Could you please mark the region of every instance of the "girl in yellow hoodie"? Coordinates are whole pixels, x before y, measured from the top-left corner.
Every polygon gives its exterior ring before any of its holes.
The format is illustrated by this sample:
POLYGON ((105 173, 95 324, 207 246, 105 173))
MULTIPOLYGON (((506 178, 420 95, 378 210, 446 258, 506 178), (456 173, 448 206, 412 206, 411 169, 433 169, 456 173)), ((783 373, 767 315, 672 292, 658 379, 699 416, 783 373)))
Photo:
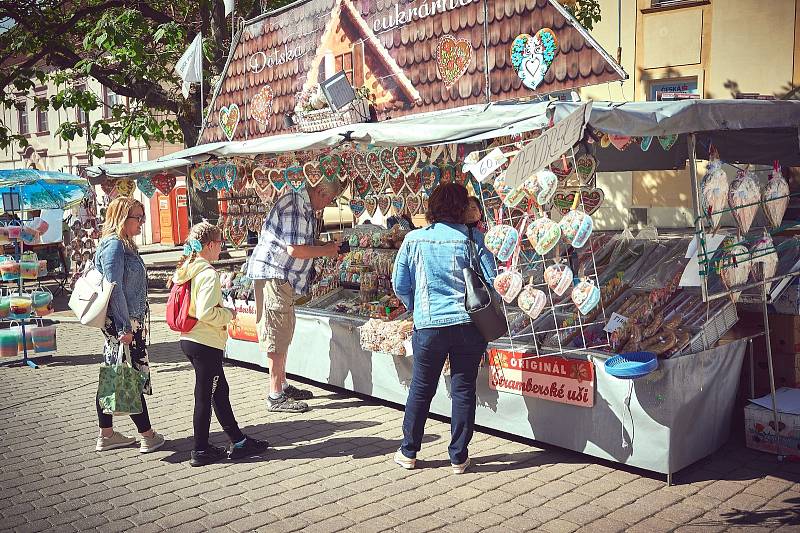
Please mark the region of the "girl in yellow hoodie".
POLYGON ((189 315, 197 319, 195 326, 188 332, 180 334, 180 347, 195 369, 195 400, 193 421, 195 442, 190 461, 191 466, 201 466, 212 463, 226 457, 233 459, 253 456, 267 449, 269 443, 245 436, 241 431, 235 419, 229 398, 229 386, 226 380, 222 364, 227 335, 227 325, 235 316, 235 312, 222 306, 221 286, 218 274, 211 264, 219 259, 223 241, 220 228, 207 222, 202 222, 192 227, 184 249, 184 256, 178 264, 172 282, 178 284, 191 283, 191 295, 189 315), (210 426, 212 405, 218 421, 232 443, 228 450, 211 445, 208 441, 210 426))

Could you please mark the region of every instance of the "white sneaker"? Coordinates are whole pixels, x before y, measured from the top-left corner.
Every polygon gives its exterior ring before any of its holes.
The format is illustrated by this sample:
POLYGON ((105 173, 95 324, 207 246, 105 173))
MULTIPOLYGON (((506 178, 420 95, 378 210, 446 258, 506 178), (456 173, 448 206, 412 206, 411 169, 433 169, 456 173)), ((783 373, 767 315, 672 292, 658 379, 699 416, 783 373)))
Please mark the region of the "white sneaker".
POLYGON ((408 458, 402 454, 401 450, 399 448, 394 457, 394 462, 402 467, 407 470, 411 470, 415 467, 416 459, 414 458, 408 458))
POLYGON ((467 469, 470 465, 470 460, 468 457, 465 462, 461 464, 457 464, 451 463, 453 473, 456 474, 463 474, 467 469))
POLYGON ((151 437, 146 437, 143 436, 141 441, 140 448, 140 453, 149 453, 155 451, 164 445, 165 441, 164 436, 154 431, 151 437))
POLYGON ((114 431, 110 437, 97 436, 96 451, 104 451, 132 445, 136 442, 136 438, 126 436, 118 432, 114 431))

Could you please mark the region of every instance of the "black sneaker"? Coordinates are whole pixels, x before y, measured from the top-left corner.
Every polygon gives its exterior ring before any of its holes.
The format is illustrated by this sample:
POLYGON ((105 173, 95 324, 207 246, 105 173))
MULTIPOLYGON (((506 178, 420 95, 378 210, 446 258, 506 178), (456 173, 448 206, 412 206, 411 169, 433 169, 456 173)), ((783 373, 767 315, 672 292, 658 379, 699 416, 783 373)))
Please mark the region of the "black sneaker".
POLYGON ((304 402, 292 400, 287 394, 283 393, 278 397, 274 399, 269 396, 267 398, 268 411, 273 412, 285 412, 300 413, 308 411, 309 409, 308 405, 304 402))
POLYGON ((309 400, 313 398, 313 394, 311 390, 300 389, 289 384, 287 386, 283 391, 290 399, 295 400, 309 400))
POLYGON ((267 441, 258 440, 250 437, 245 437, 245 442, 243 446, 237 447, 232 444, 228 452, 228 458, 232 460, 258 455, 263 452, 268 448, 269 444, 267 441))
POLYGON ((191 456, 190 465, 194 467, 204 466, 220 460, 226 457, 227 453, 225 449, 217 446, 209 445, 207 449, 203 450, 191 450, 191 456))

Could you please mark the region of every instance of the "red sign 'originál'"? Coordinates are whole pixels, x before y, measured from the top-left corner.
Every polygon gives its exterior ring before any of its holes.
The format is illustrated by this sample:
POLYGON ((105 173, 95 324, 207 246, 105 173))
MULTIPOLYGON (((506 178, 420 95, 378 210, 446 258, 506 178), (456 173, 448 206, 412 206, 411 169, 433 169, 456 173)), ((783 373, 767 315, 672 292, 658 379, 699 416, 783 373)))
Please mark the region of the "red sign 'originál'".
POLYGON ((490 364, 489 385, 491 389, 544 399, 551 401, 584 407, 592 407, 594 403, 594 368, 592 362, 551 356, 536 357, 530 354, 501 350, 489 350, 490 364))

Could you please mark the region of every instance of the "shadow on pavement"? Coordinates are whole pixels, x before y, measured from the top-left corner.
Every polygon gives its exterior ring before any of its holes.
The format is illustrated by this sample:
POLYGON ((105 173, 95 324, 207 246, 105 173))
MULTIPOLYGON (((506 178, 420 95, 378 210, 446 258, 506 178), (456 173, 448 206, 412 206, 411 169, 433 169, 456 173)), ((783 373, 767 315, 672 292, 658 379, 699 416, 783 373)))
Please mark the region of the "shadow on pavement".
MULTIPOLYGON (((191 369, 191 367, 181 350, 178 342, 167 342, 165 343, 150 344, 148 347, 149 358, 151 363, 186 363, 186 368, 191 369)), ((65 356, 61 355, 54 355, 51 360, 46 364, 49 366, 75 366, 100 364, 102 361, 102 355, 99 350, 98 353, 65 356)), ((184 368, 163 369, 159 369, 158 372, 180 370, 184 368)), ((103 335, 98 331, 97 335, 101 337, 103 335)))

